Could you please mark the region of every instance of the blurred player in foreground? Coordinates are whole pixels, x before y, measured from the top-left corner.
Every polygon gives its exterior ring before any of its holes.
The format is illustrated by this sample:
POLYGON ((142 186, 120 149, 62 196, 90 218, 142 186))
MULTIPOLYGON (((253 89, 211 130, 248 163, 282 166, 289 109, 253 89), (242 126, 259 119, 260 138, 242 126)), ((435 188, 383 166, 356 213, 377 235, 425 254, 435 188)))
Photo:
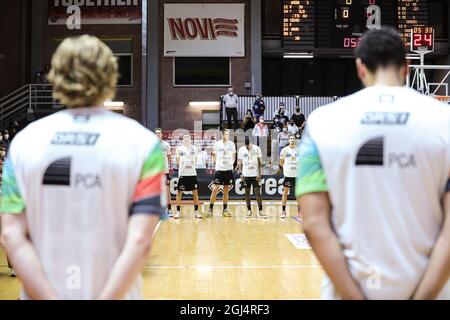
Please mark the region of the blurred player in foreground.
POLYGON ((304 230, 315 253, 327 274, 322 287, 322 298, 327 299, 419 299, 450 298, 448 287, 443 290, 450 277, 450 111, 446 105, 403 86, 407 75, 406 48, 396 30, 390 28, 366 32, 356 52, 357 72, 366 89, 315 111, 308 119, 307 132, 299 149, 300 163, 296 189, 301 201, 304 218, 304 230))
POLYGON ((3 175, 3 194, 0 210, 2 214, 2 240, 17 275, 23 284, 22 299, 142 299, 140 275, 151 245, 153 234, 161 215, 165 209, 165 191, 164 156, 157 137, 135 121, 107 110, 103 106, 104 102, 114 97, 118 75, 116 59, 110 49, 96 37, 86 36, 65 39, 54 53, 49 79, 54 86, 53 97, 69 108, 31 124, 17 135, 12 143, 3 175))

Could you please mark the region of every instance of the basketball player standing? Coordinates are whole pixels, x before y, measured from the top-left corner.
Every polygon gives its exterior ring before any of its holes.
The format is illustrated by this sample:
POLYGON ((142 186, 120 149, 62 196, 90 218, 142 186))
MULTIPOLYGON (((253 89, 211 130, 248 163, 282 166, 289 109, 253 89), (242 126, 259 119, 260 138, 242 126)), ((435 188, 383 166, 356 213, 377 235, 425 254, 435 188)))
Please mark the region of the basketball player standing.
POLYGON ((421 299, 450 298, 449 288, 444 288, 450 277, 450 109, 446 105, 403 86, 407 73, 406 50, 398 32, 390 27, 367 32, 356 50, 357 73, 366 88, 352 95, 313 112, 308 121, 306 134, 299 148, 300 160, 296 192, 301 200, 304 217, 304 231, 327 276, 323 284, 322 299, 421 299))

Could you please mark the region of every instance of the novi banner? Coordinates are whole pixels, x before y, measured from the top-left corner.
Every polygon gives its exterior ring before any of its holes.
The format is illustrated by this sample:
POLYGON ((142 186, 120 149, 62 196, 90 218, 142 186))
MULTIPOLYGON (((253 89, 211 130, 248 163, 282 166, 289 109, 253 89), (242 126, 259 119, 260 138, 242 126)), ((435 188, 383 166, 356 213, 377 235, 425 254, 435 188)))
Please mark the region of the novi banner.
MULTIPOLYGON (((283 189, 283 175, 269 175, 267 176, 262 176, 261 187, 261 195, 263 200, 281 200, 283 189)), ((199 186, 199 198, 202 200, 209 200, 211 193, 213 184, 212 183, 214 175, 213 174, 209 174, 203 169, 197 169, 197 175, 199 186)), ((229 198, 233 200, 240 200, 244 201, 245 190, 242 185, 240 177, 235 176, 235 184, 229 192, 229 198)), ((170 189, 173 200, 176 194, 176 188, 178 180, 178 176, 172 175, 170 183, 170 189)), ((192 192, 183 192, 183 200, 192 199, 192 192)), ((290 189, 290 193, 288 199, 291 200, 295 200, 295 187, 290 189)), ((221 190, 218 195, 218 201, 221 201, 223 194, 221 190)), ((255 199, 255 194, 252 187, 251 191, 252 199, 255 199)))
POLYGON ((245 4, 186 4, 176 3, 176 4, 164 4, 164 55, 168 57, 245 57, 245 4))
POLYGON ((48 0, 48 25, 65 25, 68 19, 73 13, 70 6, 75 6, 79 7, 81 15, 81 24, 140 24, 142 15, 141 8, 141 0, 48 0))

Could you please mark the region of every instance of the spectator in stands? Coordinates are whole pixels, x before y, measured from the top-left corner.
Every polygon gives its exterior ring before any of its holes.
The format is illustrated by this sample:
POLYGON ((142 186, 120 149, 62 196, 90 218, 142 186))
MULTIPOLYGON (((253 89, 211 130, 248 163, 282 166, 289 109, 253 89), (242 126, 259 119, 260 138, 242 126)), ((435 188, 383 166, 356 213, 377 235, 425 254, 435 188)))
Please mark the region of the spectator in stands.
POLYGON ((299 129, 295 135, 297 141, 297 145, 299 145, 301 141, 302 135, 301 131, 299 129))
POLYGON ((267 125, 267 124, 264 123, 264 117, 262 116, 260 116, 259 121, 255 126, 253 130, 253 136, 258 138, 261 137, 268 137, 269 135, 269 129, 267 125))
POLYGON ((225 107, 227 119, 228 129, 232 128, 231 123, 232 123, 232 119, 233 117, 234 129, 238 128, 239 125, 237 117, 238 117, 237 109, 238 105, 238 97, 234 92, 233 88, 231 86, 228 90, 228 94, 224 95, 222 99, 223 104, 225 107))
POLYGON ((278 131, 281 131, 286 123, 290 120, 289 119, 286 115, 285 116, 286 110, 284 106, 284 102, 280 102, 280 106, 277 113, 273 118, 274 128, 275 129, 279 128, 280 130, 278 131))
POLYGON ((20 126, 18 122, 16 121, 14 121, 10 124, 9 128, 10 136, 10 140, 12 140, 16 134, 19 129, 20 126))
POLYGON ((3 137, 2 144, 5 149, 6 153, 9 149, 9 147, 11 142, 9 137, 9 133, 8 130, 5 130, 3 134, 3 137))
POLYGON ((255 127, 256 120, 253 115, 252 111, 249 108, 243 120, 243 128, 244 132, 248 132, 246 131, 252 129, 255 127))
POLYGON ((272 129, 275 129, 279 134, 282 131, 283 127, 283 126, 280 122, 278 117, 276 115, 273 120, 273 125, 272 129))
POLYGON ((278 154, 280 154, 281 150, 289 144, 289 140, 290 134, 288 131, 288 127, 286 125, 284 126, 283 126, 282 130, 279 134, 278 132, 278 146, 279 150, 278 154))
POLYGON ((299 129, 302 132, 306 123, 306 119, 304 114, 301 111, 300 107, 296 107, 294 113, 291 118, 291 120, 293 120, 295 124, 299 129))
POLYGON ((261 94, 257 94, 256 99, 253 106, 253 110, 255 117, 255 121, 258 122, 259 122, 259 117, 264 115, 265 109, 266 109, 264 99, 263 101, 262 96, 261 94))
POLYGON ((297 126, 296 125, 292 119, 287 123, 288 132, 291 134, 295 134, 294 135, 299 131, 299 127, 297 126))

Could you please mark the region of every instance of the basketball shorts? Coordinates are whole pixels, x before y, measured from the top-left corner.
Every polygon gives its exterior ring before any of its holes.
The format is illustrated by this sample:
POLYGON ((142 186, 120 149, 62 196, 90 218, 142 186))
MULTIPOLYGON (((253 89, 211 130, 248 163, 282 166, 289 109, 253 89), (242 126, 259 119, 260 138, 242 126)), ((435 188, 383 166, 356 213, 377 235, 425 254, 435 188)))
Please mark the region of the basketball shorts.
POLYGON ((295 185, 295 177, 284 177, 283 186, 286 187, 294 187, 295 185))
POLYGON ((227 171, 216 171, 214 176, 213 183, 213 184, 226 186, 233 185, 234 183, 234 178, 232 169, 227 171))
POLYGON ((245 188, 251 188, 249 187, 253 186, 253 188, 259 188, 261 183, 256 180, 256 177, 244 177, 242 180, 242 186, 245 188))
POLYGON ((177 188, 175 188, 179 191, 190 191, 197 190, 198 188, 198 183, 197 176, 181 176, 178 181, 177 188))

